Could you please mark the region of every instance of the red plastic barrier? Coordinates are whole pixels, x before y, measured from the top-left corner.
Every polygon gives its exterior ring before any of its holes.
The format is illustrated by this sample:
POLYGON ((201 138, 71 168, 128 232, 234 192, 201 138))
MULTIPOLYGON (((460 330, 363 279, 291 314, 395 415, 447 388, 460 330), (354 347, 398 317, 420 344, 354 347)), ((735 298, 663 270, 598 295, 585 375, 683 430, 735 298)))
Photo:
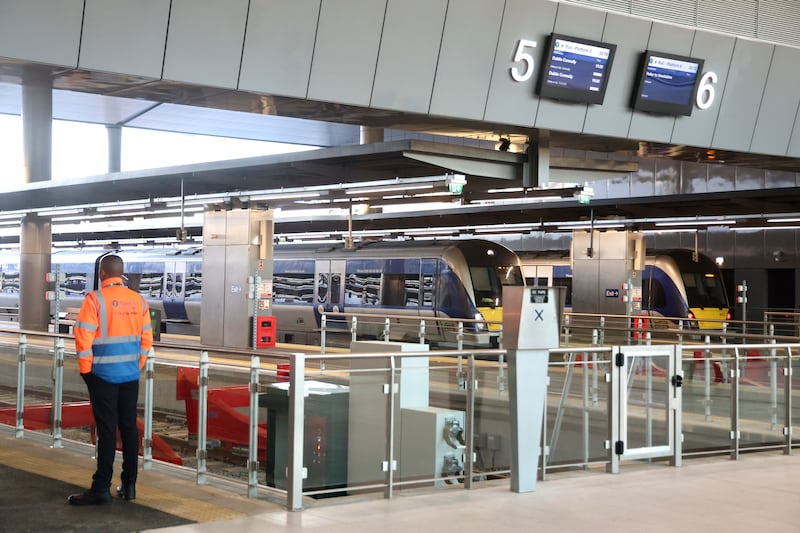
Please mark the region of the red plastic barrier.
MULTIPOLYGON (((89 401, 66 403, 62 405, 62 428, 80 427, 89 426, 90 430, 92 443, 96 443, 95 423, 90 403, 89 401)), ((52 403, 25 406, 24 411, 23 424, 25 429, 34 430, 44 430, 52 427, 52 403)), ((153 459, 179 465, 183 464, 181 457, 161 438, 153 433, 153 459)), ((11 425, 16 425, 16 407, 0 408, 0 423, 11 425)), ((142 421, 137 418, 137 425, 139 432, 139 455, 143 455, 143 436, 144 430, 142 421)), ((118 434, 117 443, 117 449, 121 451, 121 442, 118 434)))
MULTIPOLYGON (((249 407, 250 400, 249 385, 238 385, 218 388, 209 388, 207 400, 207 421, 206 434, 208 439, 217 439, 227 447, 236 446, 248 447, 249 443, 249 414, 241 412, 240 408, 249 407)), ((199 423, 198 386, 199 369, 188 367, 179 367, 177 375, 176 399, 185 401, 188 432, 190 436, 197 436, 199 423)), ((259 459, 263 460, 266 456, 266 423, 261 423, 258 428, 259 459)))

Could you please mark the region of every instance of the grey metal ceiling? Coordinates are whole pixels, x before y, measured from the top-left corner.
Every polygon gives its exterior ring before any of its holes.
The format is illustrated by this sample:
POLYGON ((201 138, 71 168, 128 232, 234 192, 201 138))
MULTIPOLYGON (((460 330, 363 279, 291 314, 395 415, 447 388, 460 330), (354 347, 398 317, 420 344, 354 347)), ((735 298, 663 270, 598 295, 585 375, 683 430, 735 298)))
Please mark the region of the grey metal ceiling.
MULTIPOLYGON (((0 210, 17 210, 169 196, 190 195, 284 187, 297 187, 380 179, 440 174, 466 162, 487 164, 513 181, 519 178, 525 155, 466 147, 491 146, 502 135, 523 146, 539 132, 480 122, 441 120, 436 118, 334 104, 139 79, 111 74, 69 70, 54 73, 54 118, 93 123, 333 147, 329 149, 237 161, 116 174, 76 180, 30 184, 0 195, 0 210), (367 126, 446 141, 453 146, 405 140, 371 145, 358 145, 359 126, 367 126)), ((593 217, 645 218, 667 216, 792 213, 800 207, 800 187, 599 199, 590 208, 573 201, 531 205, 472 205, 455 213, 450 211, 354 216, 354 228, 392 231, 400 227, 529 222, 539 220, 562 221, 593 217)), ((632 160, 636 155, 694 162, 713 160, 727 164, 800 173, 800 159, 773 157, 747 153, 718 151, 711 153, 703 147, 676 146, 550 131, 550 147, 559 153, 583 152, 611 160, 632 160)), ((19 114, 21 98, 21 64, 0 59, 0 113, 19 114)), ((282 222, 278 231, 346 231, 347 221, 322 219, 282 222)), ((499 181, 475 170, 465 202, 478 199, 499 181)), ((119 235, 163 236, 174 235, 174 228, 157 228, 119 235)), ((65 240, 82 238, 78 235, 61 235, 65 240)))
MULTIPOLYGON (((322 146, 335 146, 358 143, 358 126, 382 128, 418 134, 448 136, 459 142, 464 139, 494 143, 502 136, 521 146, 536 138, 538 133, 529 129, 479 121, 463 121, 330 103, 198 86, 105 73, 69 69, 53 71, 54 103, 53 108, 54 118, 110 125, 122 125, 160 130, 322 146)), ((553 131, 549 133, 551 147, 613 153, 645 153, 651 156, 693 161, 706 161, 709 155, 705 147, 679 146, 553 131)), ((0 58, 0 113, 19 114, 24 63, 0 58)), ((761 168, 800 171, 800 159, 718 150, 712 154, 718 162, 761 168)))

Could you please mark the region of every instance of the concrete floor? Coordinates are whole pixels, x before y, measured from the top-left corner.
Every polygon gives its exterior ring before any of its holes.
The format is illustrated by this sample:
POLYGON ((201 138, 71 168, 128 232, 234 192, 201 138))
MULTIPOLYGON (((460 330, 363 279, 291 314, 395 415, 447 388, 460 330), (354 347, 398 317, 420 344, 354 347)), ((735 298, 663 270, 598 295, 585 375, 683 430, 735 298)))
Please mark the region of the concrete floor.
POLYGON ((622 463, 619 475, 606 474, 601 468, 557 473, 538 483, 536 492, 520 494, 510 492, 507 479, 477 483, 477 488, 467 491, 457 485, 439 489, 397 490, 392 501, 373 495, 307 500, 303 512, 287 512, 282 505, 259 498, 249 500, 241 491, 197 484, 191 476, 179 475, 173 470, 141 471, 135 507, 117 500, 108 508, 74 508, 65 504, 67 493, 87 486, 94 466, 88 447, 53 449, 29 432, 25 439, 14 439, 12 428, 0 427, 0 464, 9 467, 5 470, 0 531, 155 531, 167 533, 265 531, 347 533, 358 531, 383 533, 505 531, 621 533, 632 532, 777 532, 800 531, 796 506, 800 498, 800 452, 788 457, 777 451, 742 454, 737 462, 723 456, 684 460, 683 467, 675 468, 663 463, 622 463))
POLYGON ((546 481, 538 483, 536 492, 521 494, 509 492, 507 480, 469 491, 459 489, 425 492, 400 492, 390 501, 379 499, 355 501, 343 500, 316 502, 301 512, 273 511, 231 520, 162 528, 159 533, 173 533, 235 531, 239 533, 263 531, 350 533, 355 531, 397 533, 436 531, 440 533, 481 531, 592 532, 745 532, 800 531, 800 525, 796 506, 800 498, 800 454, 785 456, 775 451, 740 456, 739 462, 720 457, 684 461, 683 467, 676 468, 661 464, 623 464, 619 475, 597 471, 557 474, 546 481))

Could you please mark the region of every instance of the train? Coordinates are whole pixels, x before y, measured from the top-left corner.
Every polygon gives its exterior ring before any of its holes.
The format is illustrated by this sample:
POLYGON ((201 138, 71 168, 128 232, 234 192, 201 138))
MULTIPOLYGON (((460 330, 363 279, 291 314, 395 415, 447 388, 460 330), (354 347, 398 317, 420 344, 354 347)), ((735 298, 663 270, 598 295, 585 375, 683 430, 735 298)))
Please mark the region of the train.
MULTIPOLYGON (((687 326, 699 329, 719 330, 725 321, 731 320, 731 311, 721 272, 718 265, 709 257, 696 251, 685 249, 648 250, 642 275, 642 314, 651 317, 667 317, 673 321, 687 318, 687 326)), ((523 274, 528 285, 564 286, 566 294, 566 310, 574 309, 574 302, 580 302, 583 295, 573 294, 572 271, 569 250, 555 250, 531 253, 519 252, 523 274)))
MULTIPOLYGON (((464 320, 466 333, 475 345, 496 345, 500 329, 503 285, 524 285, 518 256, 503 245, 479 239, 445 241, 378 241, 361 243, 349 249, 340 243, 325 244, 277 244, 273 250, 273 283, 272 306, 279 342, 301 342, 318 338, 322 312, 349 312, 376 316, 372 336, 378 338, 386 315, 425 319, 447 318, 464 320)), ((124 259, 126 284, 147 298, 152 308, 160 313, 162 325, 194 325, 199 333, 204 273, 201 247, 180 248, 147 248, 109 251, 89 250, 55 250, 51 256, 51 270, 58 270, 62 278, 60 310, 80 307, 83 298, 95 285, 98 258, 105 253, 116 253, 124 259)), ((14 308, 18 304, 20 284, 18 251, 2 251, 0 255, 0 308, 14 308)), ((430 342, 453 340, 452 328, 431 327, 425 337, 430 342)), ((329 325, 343 329, 350 328, 342 319, 329 325)))

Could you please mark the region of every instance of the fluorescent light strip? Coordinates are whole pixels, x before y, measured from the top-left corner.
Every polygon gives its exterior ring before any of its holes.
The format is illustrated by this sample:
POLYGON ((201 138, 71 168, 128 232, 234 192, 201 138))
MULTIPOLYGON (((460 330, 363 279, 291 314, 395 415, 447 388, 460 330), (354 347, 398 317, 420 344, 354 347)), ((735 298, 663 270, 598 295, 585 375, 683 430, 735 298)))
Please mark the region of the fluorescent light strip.
POLYGON ((662 222, 655 222, 654 226, 697 226, 720 225, 732 225, 736 224, 736 220, 688 220, 686 221, 662 222))
POLYGON ((527 197, 519 198, 506 198, 473 200, 469 205, 500 205, 536 203, 541 203, 545 201, 572 200, 574 198, 564 198, 560 196, 553 195, 551 196, 527 197))
POLYGON ((488 188, 487 193, 493 194, 494 193, 510 193, 523 192, 525 188, 519 187, 513 187, 511 188, 505 188, 489 189, 488 188))
POLYGON ((251 201, 261 201, 283 199, 306 198, 315 198, 320 196, 320 193, 299 192, 295 193, 286 193, 282 194, 278 193, 273 194, 253 195, 246 196, 251 201))
POLYGON ((785 223, 793 223, 800 222, 800 218, 774 218, 772 219, 767 219, 768 224, 769 223, 776 223, 780 224, 785 223))
POLYGON ((737 231, 741 232, 748 231, 761 231, 784 230, 796 230, 800 229, 800 226, 771 226, 767 227, 737 227, 729 228, 733 231, 737 231))
POLYGON ((55 209, 48 211, 46 210, 38 211, 38 216, 47 217, 57 216, 74 215, 78 214, 83 212, 83 209, 75 208, 68 208, 66 209, 55 209))
POLYGON ((579 224, 571 225, 564 225, 558 226, 558 230, 576 230, 593 229, 598 230, 605 229, 624 228, 626 224, 622 223, 602 224, 595 224, 593 225, 589 224, 577 225, 579 224))
POLYGON ((427 183, 429 184, 407 185, 402 184, 382 187, 364 188, 357 188, 346 190, 345 193, 349 195, 388 192, 413 190, 432 189, 434 184, 427 183))
POLYGON ((670 229, 666 227, 665 229, 651 230, 641 230, 641 234, 660 234, 683 233, 695 233, 699 230, 695 228, 674 228, 670 229))
POLYGON ((143 203, 139 203, 127 204, 111 205, 99 206, 96 209, 97 212, 108 212, 123 211, 140 210, 151 207, 151 203, 143 203))

